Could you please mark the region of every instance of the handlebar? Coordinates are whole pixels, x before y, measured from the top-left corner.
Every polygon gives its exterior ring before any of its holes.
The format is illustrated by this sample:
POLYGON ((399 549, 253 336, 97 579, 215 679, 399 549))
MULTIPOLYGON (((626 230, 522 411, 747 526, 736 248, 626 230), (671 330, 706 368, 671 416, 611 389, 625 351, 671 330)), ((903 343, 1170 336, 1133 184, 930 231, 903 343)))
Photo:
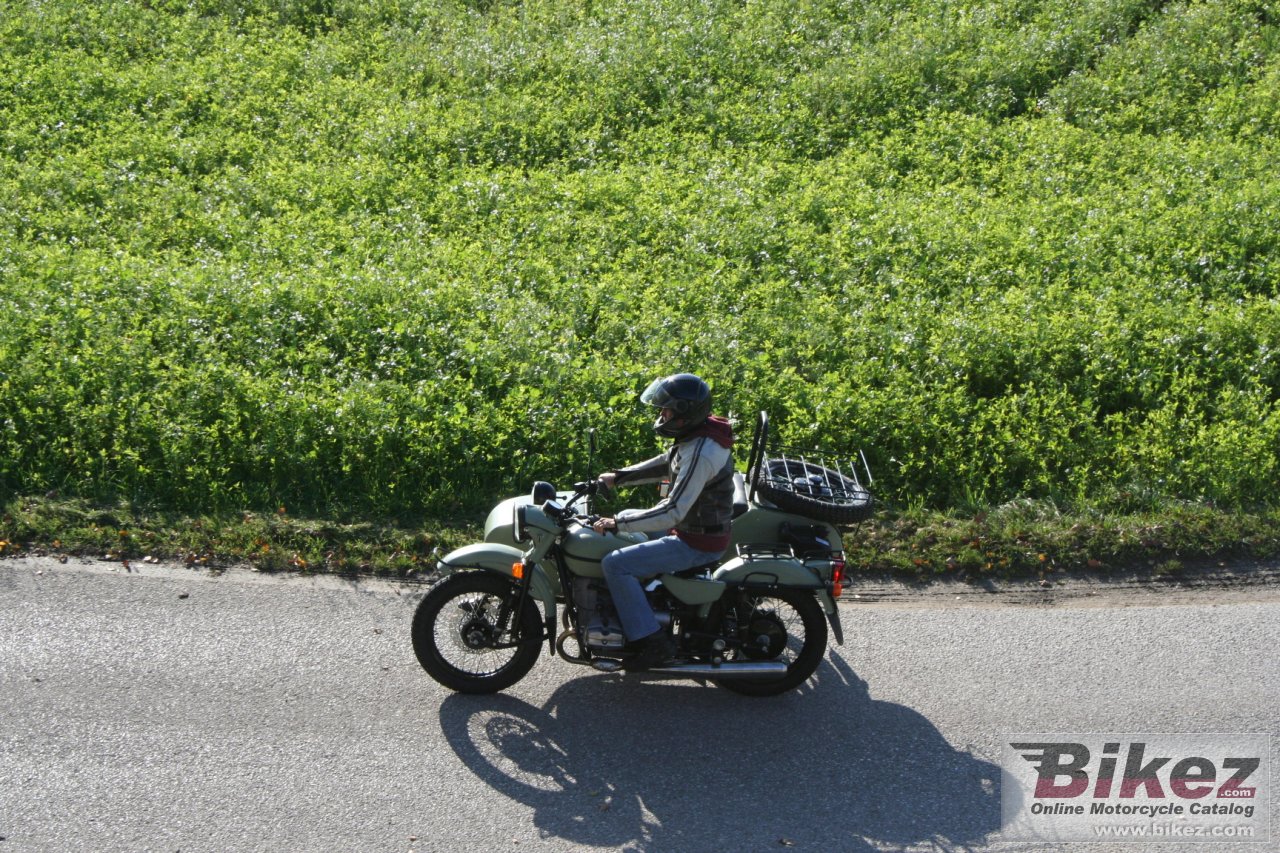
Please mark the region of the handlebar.
POLYGON ((573 492, 562 505, 549 497, 542 501, 538 500, 539 489, 544 488, 554 496, 556 490, 548 483, 535 483, 534 502, 546 509, 551 507, 550 511, 563 522, 578 519, 585 519, 592 523, 599 517, 592 512, 590 498, 599 493, 608 491, 599 478, 574 483, 573 492), (587 501, 583 511, 579 511, 574 507, 586 497, 587 501))
MULTIPOLYGON (((570 515, 575 505, 584 498, 594 497, 601 489, 601 482, 597 479, 590 480, 574 483, 574 491, 572 495, 566 502, 564 508, 566 517, 570 515)), ((590 502, 588 501, 586 508, 588 516, 590 515, 590 502)))
POLYGON ((600 479, 596 478, 591 480, 580 482, 574 484, 575 493, 575 497, 584 496, 593 496, 601 490, 601 484, 600 479))

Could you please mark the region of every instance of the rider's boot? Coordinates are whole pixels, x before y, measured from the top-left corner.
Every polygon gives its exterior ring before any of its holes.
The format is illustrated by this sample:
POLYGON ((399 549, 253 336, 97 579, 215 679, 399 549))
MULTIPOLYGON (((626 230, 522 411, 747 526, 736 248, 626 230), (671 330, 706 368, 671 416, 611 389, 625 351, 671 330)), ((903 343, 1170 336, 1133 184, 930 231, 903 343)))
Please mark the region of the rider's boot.
POLYGON ((672 638, 664 631, 660 630, 643 638, 640 642, 641 646, 638 654, 625 663, 626 668, 630 670, 640 670, 653 668, 668 663, 676 656, 676 646, 672 638))

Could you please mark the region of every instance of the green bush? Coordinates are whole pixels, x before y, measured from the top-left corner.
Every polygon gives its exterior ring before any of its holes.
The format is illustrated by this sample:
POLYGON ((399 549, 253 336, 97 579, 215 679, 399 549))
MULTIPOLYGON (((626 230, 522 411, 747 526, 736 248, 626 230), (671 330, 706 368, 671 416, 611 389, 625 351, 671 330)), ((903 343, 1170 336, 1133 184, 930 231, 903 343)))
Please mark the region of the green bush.
POLYGON ((601 468, 655 449, 636 394, 654 374, 690 368, 708 377, 743 429, 766 408, 786 441, 867 450, 883 500, 947 508, 997 505, 1019 497, 1131 507, 1198 498, 1229 507, 1274 506, 1280 429, 1280 265, 1276 245, 1280 57, 1275 16, 1260 2, 751 2, 362 2, 15 2, 0 6, 0 485, 11 492, 116 497, 180 508, 295 507, 332 511, 471 512, 531 479, 585 475, 584 429, 598 430, 601 468))

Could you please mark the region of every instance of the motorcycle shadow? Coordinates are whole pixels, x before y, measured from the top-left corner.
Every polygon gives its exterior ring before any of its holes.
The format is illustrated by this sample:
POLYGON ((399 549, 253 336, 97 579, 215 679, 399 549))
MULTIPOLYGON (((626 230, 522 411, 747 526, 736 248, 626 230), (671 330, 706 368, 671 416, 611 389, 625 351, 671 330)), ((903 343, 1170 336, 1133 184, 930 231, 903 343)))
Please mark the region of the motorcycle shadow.
POLYGON ((951 746, 925 717, 907 707, 870 698, 868 686, 833 653, 806 687, 774 699, 752 699, 686 682, 661 682, 634 677, 589 675, 564 683, 540 709, 512 695, 475 696, 451 695, 441 704, 440 722, 447 741, 466 766, 495 790, 531 808, 541 837, 630 851, 876 850, 925 846, 937 850, 969 849, 1000 829, 999 768, 951 746))

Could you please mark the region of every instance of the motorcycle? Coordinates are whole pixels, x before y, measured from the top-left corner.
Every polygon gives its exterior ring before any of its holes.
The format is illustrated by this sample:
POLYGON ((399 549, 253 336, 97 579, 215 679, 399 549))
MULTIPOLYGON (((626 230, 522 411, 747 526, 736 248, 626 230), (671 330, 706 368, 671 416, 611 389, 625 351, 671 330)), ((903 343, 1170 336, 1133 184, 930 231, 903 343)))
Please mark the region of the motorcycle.
MULTIPOLYGON (((874 503, 851 458, 835 460, 768 444, 768 415, 759 413, 746 474, 736 473, 732 541, 720 561, 655 577, 644 587, 660 626, 676 643, 677 656, 669 665, 643 670, 651 677, 708 680, 737 693, 752 696, 777 695, 805 683, 821 663, 830 632, 841 645, 843 632, 836 603, 845 582, 845 564, 837 524, 853 523, 868 517, 874 503)), ((536 482, 529 495, 504 499, 487 516, 484 541, 457 549, 438 561, 440 577, 418 604, 410 631, 416 658, 428 674, 445 687, 464 693, 493 693, 514 685, 533 668, 545 640, 552 657, 607 673, 625 671, 637 651, 625 638, 601 568, 601 560, 612 551, 647 539, 643 533, 594 532, 592 502, 603 489, 594 478, 563 492, 546 482, 536 482)), ((858 453, 870 484, 873 480, 864 455, 858 453)))

